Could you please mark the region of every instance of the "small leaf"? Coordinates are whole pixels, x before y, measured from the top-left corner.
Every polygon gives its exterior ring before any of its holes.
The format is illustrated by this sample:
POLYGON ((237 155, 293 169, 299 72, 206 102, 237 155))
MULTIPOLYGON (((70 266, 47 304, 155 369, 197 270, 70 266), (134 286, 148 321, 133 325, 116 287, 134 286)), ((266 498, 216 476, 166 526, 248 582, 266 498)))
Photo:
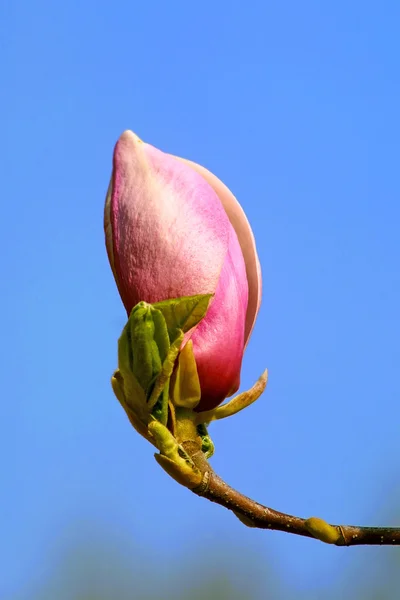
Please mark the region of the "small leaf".
POLYGON ((161 369, 161 360, 160 355, 155 338, 155 326, 151 306, 143 302, 134 307, 129 318, 127 326, 127 336, 131 351, 131 365, 132 371, 146 394, 150 385, 161 369))
POLYGON ((183 337, 183 333, 181 330, 175 341, 171 345, 164 361, 161 369, 154 383, 154 386, 148 400, 148 405, 151 411, 154 408, 162 391, 172 374, 177 356, 178 356, 183 337))
POLYGON ((207 312, 213 294, 206 294, 179 298, 162 301, 154 304, 153 307, 161 311, 165 319, 169 335, 171 342, 175 340, 178 330, 182 330, 185 333, 200 322, 207 312))
MULTIPOLYGON (((137 411, 132 409, 127 403, 123 388, 123 380, 120 371, 116 369, 111 379, 112 388, 116 396, 127 415, 134 428, 144 437, 153 444, 153 439, 149 436, 147 427, 149 415, 139 416, 137 411)), ((141 410, 143 406, 139 405, 139 409, 141 410)))
POLYGON ((201 473, 185 450, 179 445, 170 431, 164 426, 156 421, 151 421, 148 428, 151 435, 153 436, 156 447, 160 450, 160 454, 155 455, 156 460, 164 469, 168 474, 181 484, 191 489, 197 487, 202 482, 202 475, 201 473))
POLYGON ((145 393, 149 395, 157 377, 162 370, 162 366, 168 355, 170 345, 167 327, 162 313, 145 302, 141 302, 132 309, 130 316, 119 341, 119 358, 120 368, 125 380, 127 371, 132 373, 145 393))
POLYGON ((169 385, 170 383, 168 379, 162 392, 159 396, 153 409, 151 413, 154 418, 161 423, 166 426, 168 421, 168 417, 169 385))
POLYGON ((193 464, 193 466, 188 464, 183 459, 179 459, 179 461, 174 460, 167 457, 162 454, 155 454, 154 456, 159 465, 162 467, 167 474, 180 484, 190 489, 196 489, 202 482, 203 476, 199 469, 193 464))
POLYGON ((265 389, 268 379, 268 371, 266 370, 250 390, 243 392, 226 403, 214 409, 207 411, 199 412, 196 417, 196 423, 210 423, 215 420, 221 419, 235 414, 249 406, 259 398, 265 389))
POLYGON ((124 396, 126 403, 132 411, 136 413, 142 421, 147 422, 149 412, 147 409, 145 392, 139 383, 131 369, 131 360, 132 348, 125 328, 118 342, 118 360, 119 370, 115 373, 118 373, 116 381, 113 387, 115 393, 117 397, 121 402, 118 392, 120 388, 124 396))
POLYGON ((171 398, 175 406, 193 409, 199 402, 201 395, 201 391, 195 358, 193 352, 193 341, 189 340, 179 354, 178 363, 171 379, 171 398))
POLYGON ((170 343, 167 326, 165 319, 161 311, 151 306, 151 314, 153 319, 154 325, 154 339, 156 343, 158 350, 161 362, 162 363, 164 362, 167 356, 170 347, 170 343))

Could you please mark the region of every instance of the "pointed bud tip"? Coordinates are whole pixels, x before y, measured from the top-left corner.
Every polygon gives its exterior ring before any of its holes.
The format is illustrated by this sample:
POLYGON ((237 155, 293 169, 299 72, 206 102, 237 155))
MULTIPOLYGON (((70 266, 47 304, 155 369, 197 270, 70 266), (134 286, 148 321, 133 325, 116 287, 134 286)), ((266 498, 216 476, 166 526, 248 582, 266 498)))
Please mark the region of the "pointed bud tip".
POLYGON ((129 129, 126 129, 121 135, 119 139, 119 141, 129 141, 139 143, 143 143, 143 142, 136 133, 129 129))

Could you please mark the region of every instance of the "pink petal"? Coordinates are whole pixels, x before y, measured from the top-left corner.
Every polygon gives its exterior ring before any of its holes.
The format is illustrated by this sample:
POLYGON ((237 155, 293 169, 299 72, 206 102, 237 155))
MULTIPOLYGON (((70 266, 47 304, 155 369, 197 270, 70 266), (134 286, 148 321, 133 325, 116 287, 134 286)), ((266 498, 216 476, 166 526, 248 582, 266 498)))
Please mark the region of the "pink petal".
POLYGON ((115 146, 113 175, 106 204, 105 223, 108 251, 122 300, 128 313, 136 303, 142 300, 153 302, 174 297, 215 292, 228 247, 230 225, 225 212, 215 192, 200 175, 187 166, 153 147, 140 141, 134 133, 127 131, 121 137, 115 146))
POLYGON ((201 385, 202 395, 196 411, 209 410, 217 406, 227 397, 236 392, 240 384, 240 375, 244 346, 244 326, 246 314, 248 297, 248 289, 245 265, 241 249, 235 231, 230 226, 229 247, 213 302, 210 307, 205 318, 201 321, 191 337, 201 385))
POLYGON ((183 158, 175 157, 191 167, 203 177, 211 186, 217 194, 237 235, 245 261, 249 291, 248 304, 245 329, 245 344, 247 344, 255 323, 256 318, 261 304, 262 282, 261 270, 256 248, 255 240, 251 227, 243 210, 236 198, 225 184, 212 173, 204 167, 194 162, 183 158))

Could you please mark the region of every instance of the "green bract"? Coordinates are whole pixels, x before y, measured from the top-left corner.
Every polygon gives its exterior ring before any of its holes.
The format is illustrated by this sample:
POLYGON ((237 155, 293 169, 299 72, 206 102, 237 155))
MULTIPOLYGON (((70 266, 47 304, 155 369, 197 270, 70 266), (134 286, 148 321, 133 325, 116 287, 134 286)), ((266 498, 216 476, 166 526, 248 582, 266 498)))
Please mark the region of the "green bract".
POLYGON ((153 304, 140 302, 133 308, 118 342, 118 368, 112 378, 113 390, 136 430, 157 447, 160 452, 156 457, 160 465, 176 480, 190 488, 201 485, 203 474, 193 459, 201 455, 206 459, 213 455, 214 447, 206 428, 210 422, 236 413, 259 397, 266 385, 266 372, 250 391, 241 394, 226 404, 206 412, 194 412, 201 398, 201 390, 192 343, 190 339, 182 346, 185 334, 198 324, 207 312, 212 296, 208 294, 167 300, 153 304))

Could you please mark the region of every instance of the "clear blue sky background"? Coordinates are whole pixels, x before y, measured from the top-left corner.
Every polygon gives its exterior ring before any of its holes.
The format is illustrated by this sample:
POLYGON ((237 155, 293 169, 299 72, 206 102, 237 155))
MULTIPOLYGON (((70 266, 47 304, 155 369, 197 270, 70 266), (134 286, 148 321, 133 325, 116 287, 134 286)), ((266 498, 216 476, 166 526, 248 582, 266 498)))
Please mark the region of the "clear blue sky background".
MULTIPOLYGON (((260 575, 285 581, 288 597, 327 598, 329 590, 351 599, 359 580, 370 586, 384 580, 387 566, 400 553, 388 548, 339 549, 289 535, 246 529, 229 512, 193 495, 170 480, 154 461, 152 448, 133 431, 110 389, 109 378, 116 364, 116 341, 126 319, 105 254, 102 224, 103 203, 109 179, 114 142, 127 127, 155 146, 204 164, 228 184, 240 200, 253 226, 264 276, 263 306, 243 365, 242 388, 250 387, 267 365, 271 379, 264 397, 241 415, 211 428, 217 451, 212 465, 230 484, 274 508, 304 516, 319 515, 333 522, 400 525, 400 405, 399 401, 400 211, 399 197, 400 103, 399 37, 400 5, 396 2, 327 1, 242 2, 177 0, 57 2, 28 0, 2 3, 0 23, 2 73, 0 162, 2 174, 2 338, 0 599, 31 598, 31 591, 51 577, 68 545, 102 531, 133 566, 138 553, 146 564, 162 563, 160 576, 151 580, 162 598, 164 576, 208 546, 216 549, 209 563, 222 564, 231 551, 245 562, 232 569, 243 584, 249 576, 248 556, 258 556, 260 575)), ((268 577, 264 583, 264 597, 268 597, 268 577)))

